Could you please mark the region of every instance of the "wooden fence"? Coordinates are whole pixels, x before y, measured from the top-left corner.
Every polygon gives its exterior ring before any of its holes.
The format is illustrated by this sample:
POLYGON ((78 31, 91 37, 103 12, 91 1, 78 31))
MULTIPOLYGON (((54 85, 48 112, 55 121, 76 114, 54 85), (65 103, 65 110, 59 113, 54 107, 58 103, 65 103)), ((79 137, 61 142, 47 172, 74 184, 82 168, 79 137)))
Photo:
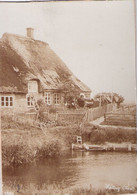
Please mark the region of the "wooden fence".
POLYGON ((85 112, 81 112, 77 110, 73 112, 72 111, 70 112, 57 112, 56 115, 56 120, 61 122, 62 123, 68 123, 66 122, 73 123, 81 123, 85 114, 85 112))
POLYGON ((134 113, 132 114, 136 113, 136 105, 122 105, 121 107, 117 109, 117 113, 134 113))
POLYGON ((57 112, 56 115, 56 120, 63 122, 67 122, 78 123, 82 122, 85 117, 86 117, 86 120, 85 121, 89 122, 101 117, 104 116, 105 113, 108 112, 112 111, 114 109, 114 105, 110 104, 108 105, 106 105, 101 107, 93 108, 85 110, 79 110, 69 111, 57 112))
POLYGON ((87 119, 89 121, 97 120, 96 119, 101 117, 104 116, 105 113, 110 112, 114 109, 115 109, 115 105, 111 104, 109 104, 107 105, 95 108, 92 108, 88 110, 88 114, 87 119))
MULTIPOLYGON (((68 122, 69 124, 72 123, 80 123, 84 120, 89 122, 97 119, 98 118, 102 117, 107 112, 111 112, 113 110, 114 106, 114 105, 111 104, 100 107, 87 109, 75 110, 67 110, 61 111, 54 113, 44 112, 43 114, 45 115, 45 119, 54 120, 58 121, 62 123, 64 123, 68 122)), ((15 112, 12 116, 15 121, 25 122, 27 123, 34 124, 37 115, 36 112, 31 113, 31 112, 29 113, 21 113, 15 114, 15 112)))
POLYGON ((113 125, 128 126, 134 126, 135 128, 136 124, 136 114, 124 113, 106 113, 104 116, 104 122, 109 125, 113 125))
POLYGON ((36 120, 36 114, 37 116, 36 112, 32 112, 34 113, 21 113, 15 114, 12 116, 13 120, 20 122, 26 123, 30 123, 28 124, 33 125, 35 120, 36 120))

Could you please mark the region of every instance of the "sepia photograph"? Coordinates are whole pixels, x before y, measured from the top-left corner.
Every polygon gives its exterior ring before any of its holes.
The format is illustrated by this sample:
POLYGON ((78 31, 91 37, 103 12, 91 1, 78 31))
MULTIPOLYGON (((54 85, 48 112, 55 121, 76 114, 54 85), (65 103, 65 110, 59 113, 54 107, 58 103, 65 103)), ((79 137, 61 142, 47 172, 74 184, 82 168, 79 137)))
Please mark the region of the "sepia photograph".
POLYGON ((0 149, 1 165, 0 177, 1 185, 0 194, 5 195, 102 195, 125 194, 137 194, 137 158, 136 154, 137 150, 136 135, 136 74, 135 61, 136 9, 134 0, 112 1, 62 1, 40 2, 0 2, 0 123, 1 127, 0 131, 1 143, 0 149))

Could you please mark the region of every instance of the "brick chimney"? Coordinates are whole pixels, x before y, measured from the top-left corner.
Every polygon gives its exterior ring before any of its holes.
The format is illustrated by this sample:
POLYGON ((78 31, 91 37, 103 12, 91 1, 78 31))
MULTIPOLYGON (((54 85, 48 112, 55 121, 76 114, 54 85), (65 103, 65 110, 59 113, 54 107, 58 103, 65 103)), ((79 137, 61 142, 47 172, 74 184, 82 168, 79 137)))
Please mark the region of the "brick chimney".
POLYGON ((27 37, 32 38, 30 39, 34 39, 33 35, 34 29, 32 28, 28 28, 26 29, 27 31, 27 37))

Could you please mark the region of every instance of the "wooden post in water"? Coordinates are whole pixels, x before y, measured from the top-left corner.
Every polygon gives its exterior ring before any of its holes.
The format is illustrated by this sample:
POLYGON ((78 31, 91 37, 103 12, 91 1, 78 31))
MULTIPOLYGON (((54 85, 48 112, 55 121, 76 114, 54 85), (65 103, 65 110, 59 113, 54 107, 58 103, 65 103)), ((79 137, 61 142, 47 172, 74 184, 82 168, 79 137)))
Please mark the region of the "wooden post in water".
POLYGON ((131 144, 129 144, 128 147, 128 151, 131 151, 131 144))
POLYGON ((74 147, 74 146, 73 142, 72 145, 72 151, 74 147))
POLYGON ((108 150, 108 146, 104 146, 104 150, 108 151, 106 150, 108 150))

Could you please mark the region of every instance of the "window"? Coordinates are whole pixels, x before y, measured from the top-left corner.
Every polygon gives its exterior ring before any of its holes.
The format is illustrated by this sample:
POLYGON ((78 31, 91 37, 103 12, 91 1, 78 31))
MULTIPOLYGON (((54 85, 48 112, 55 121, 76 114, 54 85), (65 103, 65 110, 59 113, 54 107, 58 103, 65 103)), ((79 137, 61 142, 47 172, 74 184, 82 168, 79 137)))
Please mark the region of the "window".
POLYGON ((54 104, 60 104, 61 98, 61 97, 59 93, 55 93, 54 96, 54 104))
POLYGON ((33 101, 34 101, 33 97, 29 96, 27 96, 27 106, 29 107, 33 107, 33 101))
POLYGON ((1 99, 1 106, 4 107, 12 107, 13 105, 13 97, 11 96, 2 96, 1 99))
POLYGON ((50 93, 46 93, 45 96, 45 103, 49 105, 51 104, 51 94, 50 93))
POLYGON ((29 81, 28 86, 28 92, 38 92, 38 85, 37 81, 29 81))

